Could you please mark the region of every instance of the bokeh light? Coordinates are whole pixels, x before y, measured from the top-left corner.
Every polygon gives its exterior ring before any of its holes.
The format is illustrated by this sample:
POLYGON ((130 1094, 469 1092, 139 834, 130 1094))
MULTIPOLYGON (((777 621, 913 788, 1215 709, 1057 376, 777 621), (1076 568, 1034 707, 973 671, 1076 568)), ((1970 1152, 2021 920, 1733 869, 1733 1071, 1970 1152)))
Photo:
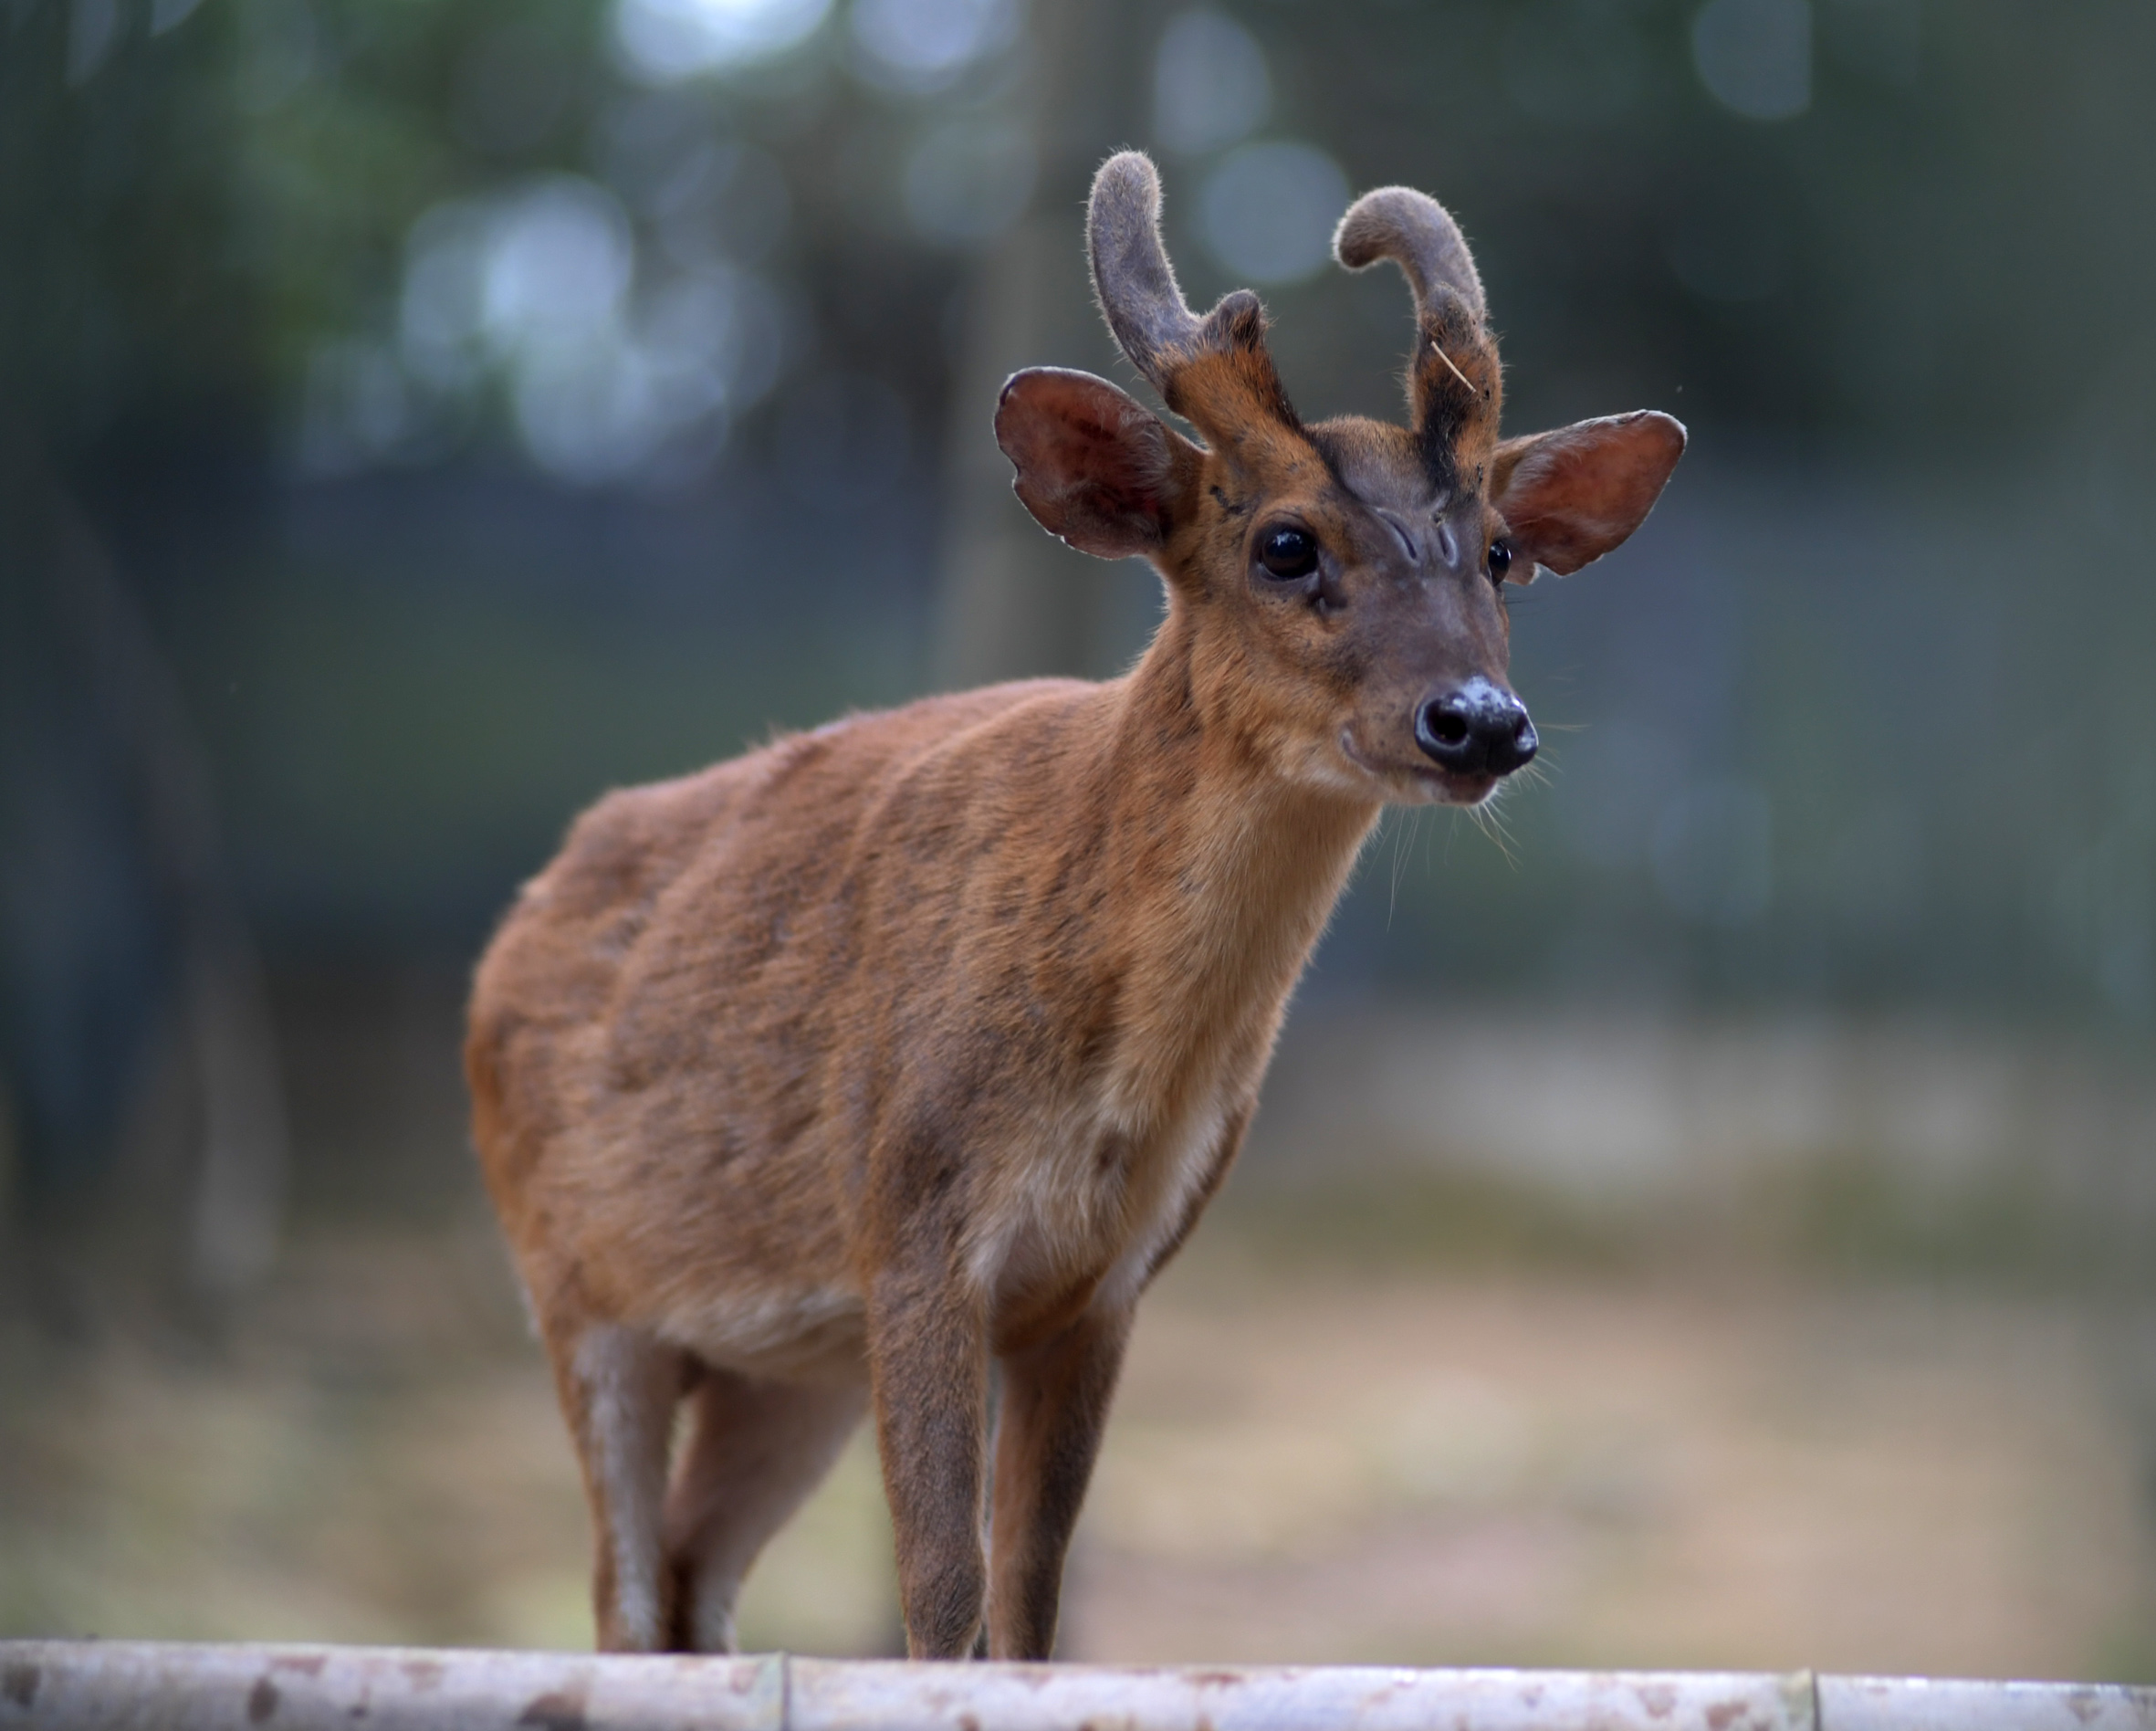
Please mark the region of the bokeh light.
POLYGON ((1023 25, 1020 0, 854 0, 849 21, 857 68, 874 82, 921 96, 947 88, 977 63, 1012 45, 1023 25))
POLYGON ((1290 141, 1269 141, 1241 146, 1224 158, 1209 174, 1199 194, 1199 226, 1207 247, 1230 274, 1261 285, 1293 281, 1315 274, 1331 261, 1331 236, 1351 196, 1345 176, 1334 160, 1312 145, 1290 141))
MULTIPOLYGON (((535 462, 564 478, 586 483, 614 479, 651 464, 665 447, 688 440, 715 456, 731 413, 758 400, 775 384, 784 354, 784 313, 771 287, 752 272, 675 244, 675 268, 654 268, 641 282, 634 228, 617 197, 581 177, 553 176, 487 201, 454 201, 431 208, 414 224, 407 249, 397 347, 412 381, 448 399, 470 399, 492 375, 503 378, 518 434, 535 462)), ((352 446, 379 453, 390 448, 392 388, 364 368, 347 362, 352 446)))
POLYGON ((1155 56, 1153 85, 1153 137, 1165 150, 1182 154, 1204 153, 1239 142, 1265 123, 1272 108, 1272 79, 1263 49, 1249 30, 1225 12, 1206 8, 1176 14, 1163 32, 1155 56))
POLYGON ((1808 0, 1709 0, 1695 16, 1691 35, 1694 62, 1702 83, 1716 99, 1736 113, 1759 121, 1787 121, 1804 113, 1810 107, 1812 82, 1812 16, 1808 0))
POLYGON ((669 83, 704 73, 723 71, 751 65, 798 46, 816 30, 830 9, 831 0, 618 0, 612 15, 612 39, 625 69, 652 83, 669 83))

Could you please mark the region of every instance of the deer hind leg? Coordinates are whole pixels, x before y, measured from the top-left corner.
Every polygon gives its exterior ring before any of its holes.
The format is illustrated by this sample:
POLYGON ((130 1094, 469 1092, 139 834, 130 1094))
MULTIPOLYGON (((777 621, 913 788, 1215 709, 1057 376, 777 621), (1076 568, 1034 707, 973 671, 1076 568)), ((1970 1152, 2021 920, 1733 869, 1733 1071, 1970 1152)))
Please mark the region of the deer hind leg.
POLYGON ((594 1529, 595 1555, 593 1594, 600 1650, 652 1652, 664 1649, 673 1621, 670 1578, 662 1562, 661 1523, 672 1422, 685 1386, 686 1357, 640 1329, 595 1324, 552 1346, 560 1398, 579 1454, 594 1529))
POLYGON ((866 1388, 853 1383, 784 1384, 706 1368, 691 1392, 692 1426, 667 1498, 665 1518, 665 1554, 673 1585, 671 1644, 679 1650, 724 1652, 735 1651, 734 1608, 743 1577, 763 1547, 822 1479, 863 1415, 866 1388))

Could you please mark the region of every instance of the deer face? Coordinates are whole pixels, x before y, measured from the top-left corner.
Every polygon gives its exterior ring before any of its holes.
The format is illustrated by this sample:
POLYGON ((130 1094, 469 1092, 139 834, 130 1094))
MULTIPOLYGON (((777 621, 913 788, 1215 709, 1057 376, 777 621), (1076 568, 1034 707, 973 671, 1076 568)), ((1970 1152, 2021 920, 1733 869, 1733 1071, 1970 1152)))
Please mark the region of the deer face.
POLYGON ((1291 779, 1377 801, 1474 804, 1536 752, 1535 729, 1507 680, 1509 631, 1501 592, 1544 566, 1568 574, 1622 542, 1647 515, 1684 446, 1682 427, 1649 411, 1500 443, 1501 372, 1471 260, 1451 218, 1425 195, 1396 187, 1365 195, 1345 217, 1334 245, 1350 268, 1393 257, 1414 288, 1418 337, 1407 380, 1411 420, 1404 427, 1351 416, 1305 426, 1290 405, 1266 350, 1263 309, 1247 290, 1230 295, 1201 320, 1184 306, 1158 236, 1158 182, 1145 157, 1126 152, 1105 164, 1094 184, 1088 230, 1097 292, 1123 351, 1207 442, 1196 445, 1115 386, 1085 373, 1035 368, 1008 382, 998 410, 998 439, 1017 467, 1017 493, 1043 526, 1084 551, 1154 559, 1197 636, 1193 698, 1291 779))

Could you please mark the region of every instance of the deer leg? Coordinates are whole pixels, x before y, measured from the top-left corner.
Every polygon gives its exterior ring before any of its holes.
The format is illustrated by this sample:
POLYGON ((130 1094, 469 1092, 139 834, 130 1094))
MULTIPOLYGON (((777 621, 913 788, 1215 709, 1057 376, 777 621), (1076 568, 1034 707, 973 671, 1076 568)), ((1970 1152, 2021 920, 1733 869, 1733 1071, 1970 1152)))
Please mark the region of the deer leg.
POLYGON ((595 1556, 593 1595, 600 1650, 651 1652, 664 1648, 671 1624, 670 1582, 661 1563, 661 1515, 673 1415, 684 1387, 684 1356, 637 1328, 599 1324, 556 1346, 553 1353, 559 1390, 578 1452, 594 1528, 595 1556))
POLYGON ((671 1644, 678 1650, 723 1652, 735 1651, 734 1607, 742 1580, 756 1556, 824 1476, 863 1415, 866 1393, 855 1383, 786 1385, 707 1369, 690 1395, 694 1423, 665 1503, 665 1554, 673 1579, 671 1644))
POLYGON ((993 1479, 992 1557, 988 1616, 990 1654, 997 1659, 1047 1660, 1054 1644, 1064 1558, 1095 1459, 1127 1340, 1129 1312, 1088 1313, 1056 1335, 1001 1359, 1002 1384, 993 1479))
POLYGON ((987 1353, 985 1318, 954 1277, 916 1281, 895 1274, 880 1280, 871 1304, 869 1346, 880 1457, 895 1535, 901 1600, 910 1658, 963 1659, 971 1652, 980 1626, 985 1583, 981 1528, 987 1353))

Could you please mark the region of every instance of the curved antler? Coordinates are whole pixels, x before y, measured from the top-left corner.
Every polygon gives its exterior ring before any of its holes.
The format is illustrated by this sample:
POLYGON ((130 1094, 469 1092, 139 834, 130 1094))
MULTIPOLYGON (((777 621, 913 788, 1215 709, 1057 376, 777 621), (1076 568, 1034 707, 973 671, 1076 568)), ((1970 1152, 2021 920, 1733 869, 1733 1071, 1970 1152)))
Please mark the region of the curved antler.
POLYGON ((1351 205, 1334 232, 1334 255, 1347 269, 1361 270, 1388 257, 1399 265, 1414 294, 1418 339, 1405 379, 1411 423, 1435 483, 1445 491, 1460 483, 1481 486, 1498 425, 1502 378, 1494 345, 1484 327, 1486 309, 1482 286, 1460 226, 1438 201, 1412 188, 1392 185, 1365 194, 1351 205))
POLYGON ((1195 349, 1201 323, 1186 304, 1167 254, 1160 228, 1161 190, 1156 170, 1144 153, 1125 151, 1111 157, 1097 173, 1089 201, 1087 238, 1094 290, 1112 332, 1132 363, 1165 397, 1174 365, 1195 349))
POLYGON ((1387 257, 1397 262, 1410 284, 1418 317, 1431 309, 1440 288, 1458 295, 1478 324, 1487 316, 1482 287, 1464 236, 1450 212, 1428 194, 1404 186, 1390 186, 1366 193, 1350 206, 1334 232, 1334 249, 1339 263, 1352 270, 1362 270, 1387 257))
POLYGON ((1266 316, 1258 297, 1247 288, 1230 291, 1202 319, 1190 310, 1177 284, 1160 232, 1161 190, 1152 162, 1140 152, 1122 152, 1107 160, 1094 178, 1088 211, 1088 246, 1095 292, 1108 324, 1124 353, 1168 404, 1215 440, 1231 435, 1255 415, 1299 425, 1265 348, 1266 316))

